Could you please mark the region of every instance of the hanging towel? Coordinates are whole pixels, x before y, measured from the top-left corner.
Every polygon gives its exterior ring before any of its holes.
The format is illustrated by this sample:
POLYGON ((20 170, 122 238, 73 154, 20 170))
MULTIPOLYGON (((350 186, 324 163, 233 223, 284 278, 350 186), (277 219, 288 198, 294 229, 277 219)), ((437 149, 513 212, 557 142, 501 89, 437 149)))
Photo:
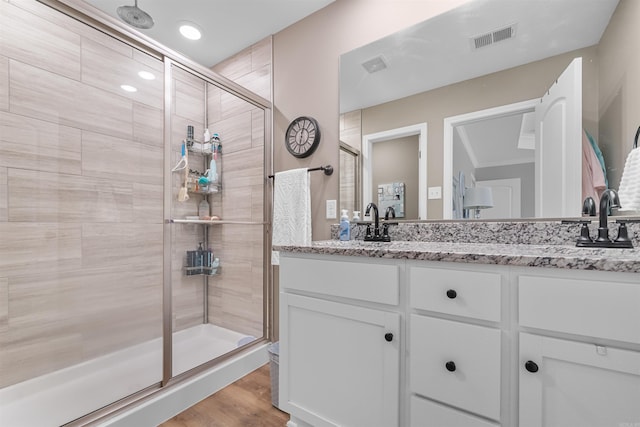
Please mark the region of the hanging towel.
POLYGON ((637 147, 638 143, 638 137, 640 133, 640 126, 635 136, 634 147, 627 157, 623 171, 618 193, 621 207, 619 211, 640 211, 640 148, 637 147))
POLYGON ((583 129, 582 144, 582 200, 584 200, 588 197, 592 197, 596 204, 596 206, 599 206, 601 193, 607 188, 601 164, 592 146, 589 141, 587 133, 583 129))
MULTIPOLYGON (((302 168, 276 173, 274 180, 274 200, 272 245, 292 245, 307 246, 311 244, 311 215, 310 182, 307 168, 302 168)), ((279 255, 278 251, 272 251, 272 265, 279 265, 279 255)))
POLYGON ((588 131, 584 130, 596 156, 598 159, 602 169, 605 183, 605 184, 608 189, 608 181, 605 162, 603 154, 597 143, 594 138, 590 135, 588 131))

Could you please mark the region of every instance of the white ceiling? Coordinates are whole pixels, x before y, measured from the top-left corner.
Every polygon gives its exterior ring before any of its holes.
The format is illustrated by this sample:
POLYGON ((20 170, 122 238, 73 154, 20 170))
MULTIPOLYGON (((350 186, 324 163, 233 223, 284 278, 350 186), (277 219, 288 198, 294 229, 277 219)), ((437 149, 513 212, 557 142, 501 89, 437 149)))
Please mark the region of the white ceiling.
POLYGON ((340 61, 340 109, 342 113, 364 108, 524 64, 598 43, 617 5, 618 0, 474 0, 455 9, 404 30, 342 55, 340 61), (515 37, 477 50, 472 50, 470 39, 474 37, 512 24, 517 24, 515 37), (388 68, 370 75, 361 64, 380 55, 384 56, 388 68))
MULTIPOLYGON (((155 24, 149 31, 134 29, 207 67, 214 65, 270 35, 274 34, 333 2, 333 0, 158 0, 138 0, 138 7, 153 17, 155 24), (191 41, 184 38, 178 33, 178 26, 183 21, 193 22, 203 30, 203 37, 197 41, 191 41)), ((88 3, 118 19, 116 9, 123 5, 134 6, 134 0, 84 0, 88 3)))

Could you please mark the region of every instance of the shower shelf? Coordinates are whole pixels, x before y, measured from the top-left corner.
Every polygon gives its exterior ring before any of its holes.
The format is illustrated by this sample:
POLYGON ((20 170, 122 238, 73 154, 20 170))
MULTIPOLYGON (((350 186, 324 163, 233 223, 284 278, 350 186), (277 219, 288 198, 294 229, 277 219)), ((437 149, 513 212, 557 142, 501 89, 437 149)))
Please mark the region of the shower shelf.
POLYGON ((221 266, 215 267, 204 267, 200 266, 190 267, 185 266, 183 269, 188 277, 189 276, 204 275, 211 276, 220 275, 221 266))
POLYGON ((215 225, 222 225, 226 224, 239 225, 263 225, 267 223, 263 222, 242 221, 222 220, 198 220, 176 219, 170 219, 166 221, 167 223, 186 224, 192 224, 215 225))

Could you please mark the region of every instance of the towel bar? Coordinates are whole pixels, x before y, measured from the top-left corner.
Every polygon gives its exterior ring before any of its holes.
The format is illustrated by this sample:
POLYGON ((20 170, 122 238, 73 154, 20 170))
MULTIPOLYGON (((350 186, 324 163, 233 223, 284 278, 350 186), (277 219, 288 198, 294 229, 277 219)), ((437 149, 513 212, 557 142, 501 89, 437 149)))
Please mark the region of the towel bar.
MULTIPOLYGON (((328 166, 321 166, 313 168, 309 168, 307 172, 317 171, 321 170, 325 172, 323 173, 328 176, 332 175, 333 171, 333 167, 330 165, 326 165, 328 166)), ((274 175, 268 175, 268 178, 273 178, 276 176, 274 175)))

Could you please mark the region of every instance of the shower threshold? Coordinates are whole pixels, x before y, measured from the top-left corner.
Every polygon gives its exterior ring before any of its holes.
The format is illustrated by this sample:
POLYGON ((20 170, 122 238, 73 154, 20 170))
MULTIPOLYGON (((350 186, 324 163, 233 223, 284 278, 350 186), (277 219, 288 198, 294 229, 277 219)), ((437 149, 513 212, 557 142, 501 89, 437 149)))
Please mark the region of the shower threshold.
MULTIPOLYGON (((140 344, 4 388, 0 390, 0 425, 16 427, 55 427, 69 422, 161 381, 162 369, 162 340, 159 338, 140 344)), ((177 332, 173 334, 173 376, 177 375, 231 351, 255 338, 211 324, 202 324, 177 332)))

